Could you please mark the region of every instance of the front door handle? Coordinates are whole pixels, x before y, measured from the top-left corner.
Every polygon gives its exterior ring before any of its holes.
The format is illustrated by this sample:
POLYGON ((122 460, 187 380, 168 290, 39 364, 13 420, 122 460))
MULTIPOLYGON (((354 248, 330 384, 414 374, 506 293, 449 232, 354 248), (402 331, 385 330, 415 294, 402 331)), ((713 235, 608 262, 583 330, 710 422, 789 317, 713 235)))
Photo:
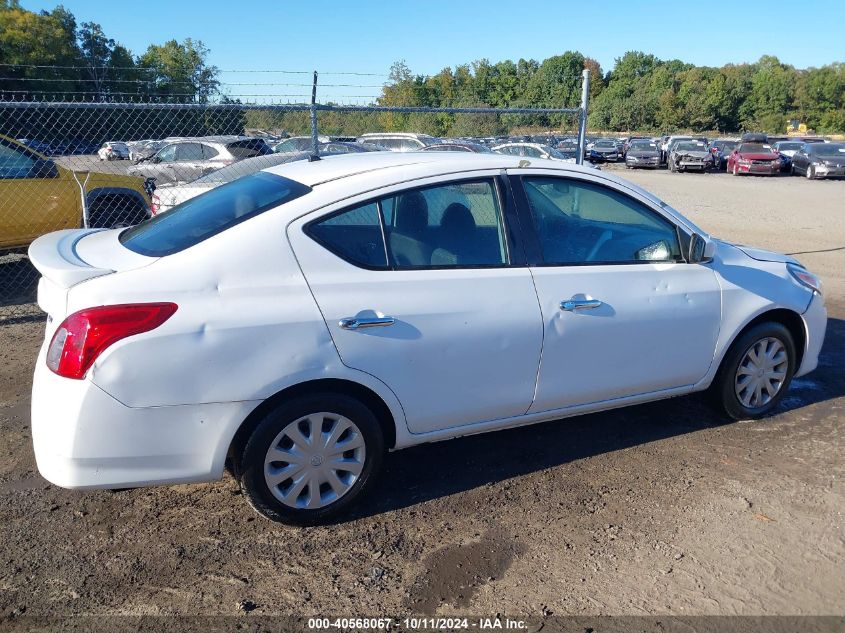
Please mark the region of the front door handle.
POLYGON ((571 299, 560 302, 560 309, 564 311, 570 311, 590 309, 596 309, 603 305, 602 301, 595 299, 587 299, 581 300, 571 299))
POLYGON ((342 329, 353 330, 376 327, 385 327, 393 325, 395 321, 394 317, 384 316, 385 317, 363 318, 354 317, 344 318, 339 321, 339 325, 342 329))

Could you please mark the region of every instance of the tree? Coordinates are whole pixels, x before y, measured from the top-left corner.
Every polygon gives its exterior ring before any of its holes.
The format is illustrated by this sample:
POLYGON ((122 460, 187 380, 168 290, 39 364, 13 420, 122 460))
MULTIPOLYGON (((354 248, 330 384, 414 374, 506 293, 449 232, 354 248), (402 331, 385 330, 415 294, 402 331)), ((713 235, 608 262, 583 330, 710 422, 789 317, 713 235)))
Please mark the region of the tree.
POLYGON ((138 67, 149 71, 154 94, 161 96, 175 96, 183 100, 196 99, 201 103, 206 103, 212 95, 217 93, 219 86, 219 69, 207 63, 208 50, 201 41, 196 41, 188 38, 180 44, 175 40, 171 40, 162 45, 151 45, 138 60, 138 67))

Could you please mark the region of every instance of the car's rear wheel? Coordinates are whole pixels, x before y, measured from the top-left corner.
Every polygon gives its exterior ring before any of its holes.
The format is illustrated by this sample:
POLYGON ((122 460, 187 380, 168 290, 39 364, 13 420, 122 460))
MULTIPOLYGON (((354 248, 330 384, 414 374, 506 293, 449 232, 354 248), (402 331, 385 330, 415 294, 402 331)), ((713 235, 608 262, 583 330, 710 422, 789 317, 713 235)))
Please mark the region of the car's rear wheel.
POLYGON ((725 357, 719 372, 711 388, 716 404, 731 418, 735 420, 760 418, 768 414, 778 406, 788 388, 796 368, 796 350, 793 338, 786 327, 777 322, 765 322, 755 326, 741 336, 731 347, 725 357))
POLYGON ((271 520, 298 525, 314 525, 330 520, 343 512, 366 492, 380 468, 385 447, 382 430, 373 412, 359 401, 347 395, 326 393, 303 396, 279 405, 264 415, 250 435, 238 457, 237 474, 241 488, 254 509, 271 520))

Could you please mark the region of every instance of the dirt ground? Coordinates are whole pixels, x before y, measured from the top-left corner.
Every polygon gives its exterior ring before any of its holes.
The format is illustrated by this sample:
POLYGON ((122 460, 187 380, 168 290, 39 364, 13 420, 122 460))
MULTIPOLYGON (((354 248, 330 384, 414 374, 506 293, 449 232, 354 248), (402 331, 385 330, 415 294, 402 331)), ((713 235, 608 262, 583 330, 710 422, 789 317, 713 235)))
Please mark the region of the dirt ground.
POLYGON ((810 182, 796 178, 736 178, 722 174, 699 175, 617 171, 653 191, 719 237, 792 253, 824 278, 830 318, 819 370, 795 382, 779 413, 768 419, 723 426, 700 397, 684 398, 416 448, 390 455, 376 491, 352 519, 329 527, 292 528, 268 522, 251 512, 230 477, 214 484, 112 492, 75 492, 52 487, 38 475, 32 454, 28 413, 31 370, 44 327, 39 321, 0 326, 0 619, 15 616, 90 614, 302 615, 515 614, 537 618, 567 614, 786 615, 845 613, 845 467, 845 182, 810 182))

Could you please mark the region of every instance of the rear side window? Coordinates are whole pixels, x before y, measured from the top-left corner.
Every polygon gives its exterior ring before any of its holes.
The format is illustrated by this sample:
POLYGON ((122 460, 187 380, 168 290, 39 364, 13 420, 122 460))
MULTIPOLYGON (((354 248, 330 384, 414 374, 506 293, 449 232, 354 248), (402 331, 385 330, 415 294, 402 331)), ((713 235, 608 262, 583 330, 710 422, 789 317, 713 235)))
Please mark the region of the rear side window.
POLYGON ((312 238, 329 250, 352 263, 367 267, 383 268, 387 266, 387 258, 377 202, 371 202, 331 216, 309 227, 308 232, 312 238))
POLYGON ((228 151, 236 158, 248 158, 272 153, 272 150, 263 139, 248 139, 229 143, 227 146, 228 151))
POLYGON ((174 207, 169 211, 159 215, 121 233, 120 242, 127 248, 139 254, 154 257, 166 256, 183 250, 226 230, 265 211, 298 198, 312 190, 305 185, 283 177, 265 172, 259 172, 220 186, 174 207))
POLYGON ((508 265, 507 247, 504 235, 501 208, 496 187, 491 180, 457 182, 407 190, 315 220, 305 227, 306 233, 327 249, 350 263, 368 268, 401 270, 409 269, 477 267, 499 267, 508 265))

